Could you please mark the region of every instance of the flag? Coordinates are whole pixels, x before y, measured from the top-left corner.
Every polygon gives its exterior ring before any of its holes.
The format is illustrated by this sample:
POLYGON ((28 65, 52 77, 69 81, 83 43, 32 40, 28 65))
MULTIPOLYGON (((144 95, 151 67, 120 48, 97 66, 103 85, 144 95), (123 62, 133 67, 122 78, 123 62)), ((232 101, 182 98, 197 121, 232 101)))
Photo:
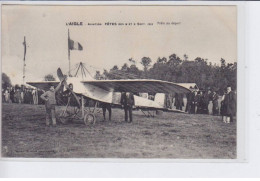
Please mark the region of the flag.
POLYGON ((68 30, 68 53, 69 67, 69 75, 71 75, 70 70, 70 50, 81 50, 79 51, 83 50, 83 49, 82 45, 78 42, 71 40, 70 37, 69 28, 68 30))
POLYGON ((78 42, 74 41, 70 39, 69 40, 68 42, 69 46, 69 50, 83 50, 83 49, 82 45, 78 42))

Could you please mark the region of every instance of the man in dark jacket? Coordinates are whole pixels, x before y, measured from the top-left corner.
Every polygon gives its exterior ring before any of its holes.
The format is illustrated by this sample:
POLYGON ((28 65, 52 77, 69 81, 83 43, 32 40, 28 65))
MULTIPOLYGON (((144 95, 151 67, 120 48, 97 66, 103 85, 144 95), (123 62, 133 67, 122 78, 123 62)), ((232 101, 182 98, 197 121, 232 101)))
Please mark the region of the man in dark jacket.
POLYGON ((190 91, 192 91, 186 94, 187 100, 187 102, 185 112, 191 113, 192 102, 194 101, 193 90, 192 86, 190 86, 190 91))
POLYGON ((199 90, 201 91, 198 91, 198 93, 195 97, 195 102, 197 102, 197 103, 196 106, 197 104, 196 114, 202 114, 203 113, 202 109, 203 111, 203 102, 204 104, 203 95, 203 90, 199 90))
POLYGON ((194 88, 194 90, 191 97, 191 109, 190 113, 192 114, 196 114, 197 112, 197 106, 199 99, 198 93, 196 88, 195 90, 194 88))
POLYGON ((104 121, 106 121, 106 110, 108 110, 109 116, 109 121, 111 121, 112 110, 111 105, 110 103, 100 102, 100 106, 102 109, 104 121))
POLYGON ((121 105, 123 106, 125 113, 125 121, 128 122, 128 112, 129 114, 130 122, 132 122, 132 109, 135 104, 134 96, 133 93, 127 92, 123 92, 121 96, 121 105))
POLYGON ((77 101, 75 97, 72 92, 73 92, 73 85, 71 82, 68 86, 69 89, 68 89, 63 92, 62 93, 62 98, 61 98, 64 103, 67 104, 69 103, 70 106, 78 106, 76 107, 80 108, 80 106, 77 101))
POLYGON ((176 108, 176 109, 181 110, 182 110, 182 108, 184 105, 183 98, 183 94, 181 93, 176 93, 175 96, 175 104, 174 104, 176 108))
POLYGON ((218 115, 219 113, 219 108, 218 104, 219 96, 216 92, 216 90, 213 90, 212 99, 213 108, 212 109, 213 115, 218 115))
POLYGON ((15 102, 14 99, 15 92, 13 87, 11 87, 10 96, 10 98, 13 104, 15 102))
POLYGON ((203 106, 202 110, 203 108, 202 113, 205 114, 209 114, 209 109, 208 108, 210 100, 211 94, 211 92, 209 88, 208 91, 203 94, 203 99, 202 97, 203 101, 203 106))
POLYGON ((38 104, 40 105, 44 105, 45 104, 44 100, 39 97, 45 92, 43 90, 39 89, 38 90, 38 104))
POLYGON ((234 115, 235 117, 236 111, 236 97, 235 93, 231 90, 231 86, 228 86, 227 89, 227 93, 225 97, 226 101, 226 110, 227 118, 227 122, 228 124, 231 120, 232 123, 233 119, 234 115))

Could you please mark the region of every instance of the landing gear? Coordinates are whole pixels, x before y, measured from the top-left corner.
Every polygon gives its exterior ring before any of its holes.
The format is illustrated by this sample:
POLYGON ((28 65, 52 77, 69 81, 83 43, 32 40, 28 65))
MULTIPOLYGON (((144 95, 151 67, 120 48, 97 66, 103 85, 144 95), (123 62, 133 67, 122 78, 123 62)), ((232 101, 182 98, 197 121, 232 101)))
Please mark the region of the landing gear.
POLYGON ((85 113, 84 119, 85 120, 83 120, 86 126, 94 125, 96 121, 96 119, 95 115, 91 113, 87 113, 86 115, 85 113))
MULTIPOLYGON (((96 117, 95 115, 97 111, 98 102, 96 100, 94 108, 91 110, 91 109, 89 106, 87 110, 85 108, 84 114, 82 114, 83 120, 86 126, 94 125, 96 121, 96 117)), ((84 105, 82 102, 82 107, 83 109, 84 105)), ((82 98, 83 100, 83 95, 82 98)))
MULTIPOLYGON (((93 125, 95 124, 96 120, 95 115, 98 102, 96 100, 94 108, 91 112, 90 106, 88 110, 86 110, 84 106, 85 104, 84 97, 85 96, 81 95, 81 103, 79 97, 73 91, 73 87, 69 87, 67 84, 66 79, 67 77, 63 75, 63 74, 60 68, 57 70, 57 74, 60 80, 61 81, 62 81, 64 85, 70 93, 65 109, 59 116, 61 123, 65 124, 66 123, 70 120, 78 119, 79 120, 83 120, 86 126, 93 125), (73 95, 77 103, 77 106, 71 107, 73 106, 70 106, 71 99, 70 95, 73 95)), ((84 65, 81 62, 80 66, 84 65)))
POLYGON ((144 110, 141 109, 142 113, 147 117, 155 117, 155 115, 154 111, 144 110), (145 113, 145 111, 146 111, 146 112, 145 113))
POLYGON ((85 108, 84 96, 82 96, 81 99, 81 106, 79 107, 71 107, 70 105, 71 99, 69 96, 68 102, 65 108, 65 110, 63 110, 59 116, 59 119, 62 124, 65 124, 73 120, 82 120, 86 126, 88 126, 95 125, 96 121, 96 117, 95 115, 97 112, 97 107, 98 103, 96 100, 95 105, 93 108, 87 107, 89 108, 85 108))

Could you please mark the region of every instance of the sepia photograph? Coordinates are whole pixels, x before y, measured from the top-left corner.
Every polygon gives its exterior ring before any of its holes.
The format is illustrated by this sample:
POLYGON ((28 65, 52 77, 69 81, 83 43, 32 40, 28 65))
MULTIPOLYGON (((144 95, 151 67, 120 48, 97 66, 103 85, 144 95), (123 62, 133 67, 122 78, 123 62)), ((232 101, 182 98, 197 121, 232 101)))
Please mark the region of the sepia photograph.
POLYGON ((237 33, 237 5, 199 5, 193 6, 175 5, 51 5, 1 4, 1 56, 2 74, 1 157, 6 158, 68 158, 159 159, 229 159, 234 160, 238 158, 238 125, 240 120, 237 116, 237 95, 240 90, 237 89, 238 46, 237 33))

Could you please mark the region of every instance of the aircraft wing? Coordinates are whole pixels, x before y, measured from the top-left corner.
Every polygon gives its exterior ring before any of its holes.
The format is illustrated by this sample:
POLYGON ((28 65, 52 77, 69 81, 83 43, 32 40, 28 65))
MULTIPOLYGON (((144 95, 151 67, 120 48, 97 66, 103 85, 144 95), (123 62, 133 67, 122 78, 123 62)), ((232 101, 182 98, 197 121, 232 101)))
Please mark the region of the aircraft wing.
POLYGON ((189 89, 191 87, 196 89, 200 89, 199 88, 196 83, 178 83, 178 85, 185 87, 189 89))
POLYGON ((53 85, 55 87, 61 82, 57 81, 43 81, 41 82, 25 82, 28 84, 32 86, 46 91, 49 90, 51 85, 53 85))
POLYGON ((144 92, 152 94, 159 93, 173 93, 171 92, 180 93, 187 93, 191 91, 187 88, 183 86, 170 82, 160 80, 144 79, 128 79, 126 80, 99 80, 85 81, 81 81, 85 86, 90 85, 95 86, 107 91, 116 92, 130 92, 137 93, 144 92))

